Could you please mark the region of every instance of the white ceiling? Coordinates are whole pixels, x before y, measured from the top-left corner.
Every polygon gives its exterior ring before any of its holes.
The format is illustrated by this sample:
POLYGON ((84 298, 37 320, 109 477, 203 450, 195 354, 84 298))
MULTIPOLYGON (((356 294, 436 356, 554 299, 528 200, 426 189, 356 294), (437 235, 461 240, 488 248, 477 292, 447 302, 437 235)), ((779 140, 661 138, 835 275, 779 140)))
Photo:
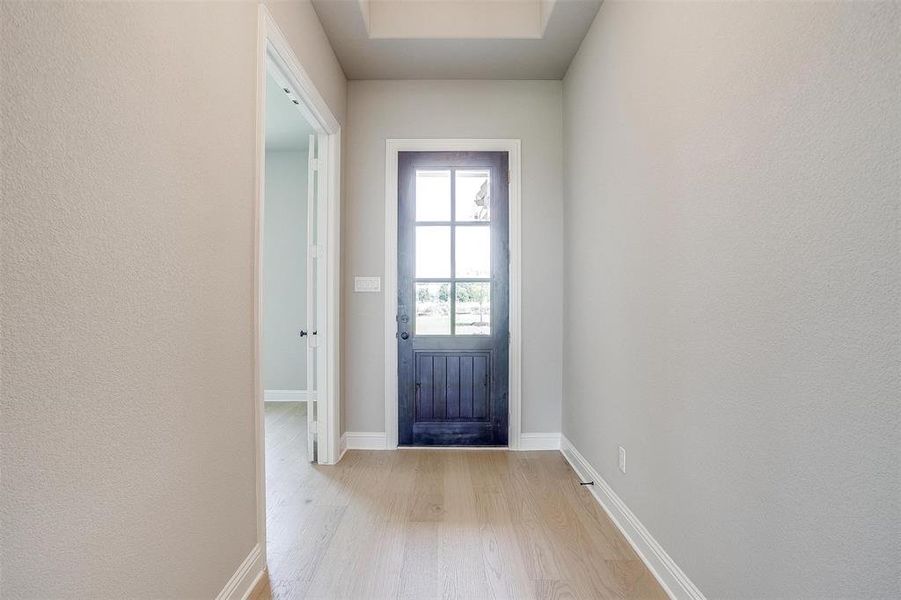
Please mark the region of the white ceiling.
MULTIPOLYGON (((484 32, 464 39, 433 33, 434 39, 411 38, 398 34, 387 40, 381 32, 377 38, 371 37, 364 10, 369 11, 368 3, 357 0, 311 0, 348 79, 562 79, 603 0, 561 0, 539 4, 540 9, 551 13, 541 15, 541 24, 546 24, 542 35, 529 38, 510 38, 508 32, 499 32, 496 38, 485 37, 484 32)), ((497 2, 528 2, 535 4, 534 0, 470 0, 470 4, 497 2)), ((416 10, 422 13, 429 0, 400 0, 400 2, 417 2, 416 10)), ((436 31, 436 26, 423 24, 423 30, 436 31)))
POLYGON ((270 151, 305 151, 308 147, 309 134, 314 132, 297 107, 272 77, 268 74, 267 81, 265 122, 265 150, 270 151))

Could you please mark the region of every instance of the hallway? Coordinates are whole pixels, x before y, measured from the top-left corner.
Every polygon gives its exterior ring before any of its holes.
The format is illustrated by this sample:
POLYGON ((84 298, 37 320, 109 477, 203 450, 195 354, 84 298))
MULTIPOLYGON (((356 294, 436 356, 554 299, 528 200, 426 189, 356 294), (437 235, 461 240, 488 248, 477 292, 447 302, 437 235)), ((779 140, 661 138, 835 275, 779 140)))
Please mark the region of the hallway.
POLYGON ((341 598, 468 599, 493 598, 537 599, 580 598, 662 599, 667 597, 589 492, 581 488, 573 471, 558 452, 455 451, 437 450, 351 451, 334 467, 313 466, 305 461, 305 406, 286 404, 267 405, 267 495, 269 588, 259 592, 254 598, 341 598))
POLYGON ((901 600, 901 143, 901 0, 862 2, 650 2, 590 0, 283 0, 164 2, 148 0, 0 0, 0 597, 4 600, 539 600, 901 600))

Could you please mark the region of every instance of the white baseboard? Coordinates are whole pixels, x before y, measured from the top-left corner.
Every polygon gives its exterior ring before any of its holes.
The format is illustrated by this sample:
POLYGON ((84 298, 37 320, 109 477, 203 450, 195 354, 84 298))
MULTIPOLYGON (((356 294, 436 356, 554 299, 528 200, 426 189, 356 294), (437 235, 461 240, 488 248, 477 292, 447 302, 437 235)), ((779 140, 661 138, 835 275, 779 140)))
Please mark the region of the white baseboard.
POLYGON ((561 433, 521 433, 520 438, 520 442, 518 450, 523 451, 550 450, 559 450, 561 447, 560 443, 561 433))
POLYGON ((264 401, 269 402, 306 402, 309 397, 309 392, 306 390, 264 390, 264 401))
POLYGON ((561 436, 561 452, 574 470, 583 481, 594 481, 594 485, 587 486, 596 499, 670 597, 675 600, 705 600, 705 596, 666 552, 630 509, 617 495, 609 485, 565 436, 561 436))
POLYGON ((346 432, 344 436, 346 440, 346 449, 381 450, 386 449, 386 436, 385 432, 346 432))
POLYGON ((215 600, 246 600, 250 595, 265 572, 265 558, 261 550, 261 546, 257 543, 241 564, 222 590, 217 596, 215 600))

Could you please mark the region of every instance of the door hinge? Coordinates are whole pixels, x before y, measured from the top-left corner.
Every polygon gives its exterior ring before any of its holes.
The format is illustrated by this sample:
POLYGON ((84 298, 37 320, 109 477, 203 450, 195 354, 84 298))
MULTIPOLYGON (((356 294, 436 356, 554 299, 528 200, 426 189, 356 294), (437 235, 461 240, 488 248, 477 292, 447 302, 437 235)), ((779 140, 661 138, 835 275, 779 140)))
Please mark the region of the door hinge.
POLYGON ((320 258, 320 254, 321 254, 319 245, 311 245, 310 248, 310 253, 312 258, 316 259, 320 258))
POLYGON ((320 167, 320 159, 316 158, 312 158, 314 159, 310 159, 310 166, 313 171, 318 171, 320 167))

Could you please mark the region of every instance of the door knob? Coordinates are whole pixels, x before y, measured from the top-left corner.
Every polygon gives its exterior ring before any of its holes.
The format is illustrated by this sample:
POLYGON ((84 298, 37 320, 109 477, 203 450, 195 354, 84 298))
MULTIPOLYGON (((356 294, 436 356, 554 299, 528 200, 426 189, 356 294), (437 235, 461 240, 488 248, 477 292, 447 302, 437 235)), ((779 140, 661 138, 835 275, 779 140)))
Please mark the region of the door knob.
POLYGON ((400 339, 406 340, 409 338, 409 334, 406 332, 402 332, 400 336, 402 338, 400 339))
POLYGON ((300 330, 299 335, 300 337, 304 337, 308 335, 307 331, 305 330, 300 330))

